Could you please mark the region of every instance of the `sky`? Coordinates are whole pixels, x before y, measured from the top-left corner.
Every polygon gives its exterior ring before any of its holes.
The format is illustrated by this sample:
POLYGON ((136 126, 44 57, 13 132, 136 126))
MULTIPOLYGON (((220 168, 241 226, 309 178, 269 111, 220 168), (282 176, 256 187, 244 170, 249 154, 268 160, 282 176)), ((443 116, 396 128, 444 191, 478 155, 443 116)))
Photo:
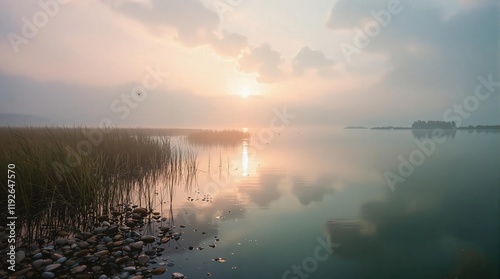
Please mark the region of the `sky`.
POLYGON ((462 125, 500 124, 499 48, 500 22, 498 0, 444 0, 440 1, 382 0, 274 0, 126 0, 82 1, 60 0, 18 1, 0 1, 0 125, 37 124, 133 127, 197 127, 233 128, 267 126, 280 110, 294 116, 291 125, 340 127, 350 125, 379 126, 409 126, 416 120, 455 121, 462 125))

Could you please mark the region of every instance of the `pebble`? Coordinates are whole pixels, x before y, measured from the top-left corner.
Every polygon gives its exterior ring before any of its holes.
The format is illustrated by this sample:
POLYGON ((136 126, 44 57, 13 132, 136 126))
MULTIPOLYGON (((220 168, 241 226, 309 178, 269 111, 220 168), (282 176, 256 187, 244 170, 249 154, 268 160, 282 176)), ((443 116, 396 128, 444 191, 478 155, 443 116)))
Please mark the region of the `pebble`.
POLYGON ((78 266, 71 269, 71 272, 74 273, 80 273, 84 271, 87 267, 86 265, 80 265, 82 266, 78 266))
MULTIPOLYGON (((151 274, 156 275, 160 275, 166 272, 166 269, 164 268, 159 268, 161 267, 157 268, 156 268, 151 271, 151 274)), ((182 276, 181 278, 183 278, 182 276)))
POLYGON ((141 250, 144 244, 144 242, 142 241, 139 241, 135 242, 131 244, 130 243, 130 247, 136 250, 141 250))
POLYGON ((62 265, 59 263, 53 263, 55 264, 51 264, 45 267, 45 271, 51 271, 56 269, 60 267, 62 265))
POLYGON ((143 254, 139 255, 137 259, 139 264, 142 265, 146 264, 150 259, 149 256, 145 255, 146 254, 143 254))
POLYGON ((24 251, 20 250, 21 251, 17 251, 15 256, 16 258, 16 263, 20 263, 22 261, 26 258, 26 253, 24 251))
POLYGON ((142 241, 146 243, 151 243, 155 241, 156 237, 152 235, 146 235, 144 236, 143 236, 139 239, 142 241))
POLYGON ((47 279, 55 278, 55 274, 51 272, 46 272, 48 271, 42 273, 42 278, 47 279))

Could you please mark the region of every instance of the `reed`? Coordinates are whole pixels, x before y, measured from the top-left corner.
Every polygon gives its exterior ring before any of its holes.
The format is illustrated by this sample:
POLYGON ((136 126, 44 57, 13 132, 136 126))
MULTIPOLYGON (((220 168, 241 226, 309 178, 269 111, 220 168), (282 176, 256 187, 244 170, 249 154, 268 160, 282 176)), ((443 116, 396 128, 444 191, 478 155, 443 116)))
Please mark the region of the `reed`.
MULTIPOLYGON (((196 153, 191 150, 171 145, 169 138, 165 136, 153 136, 142 134, 140 130, 122 129, 94 129, 83 127, 47 127, 43 128, 0 128, 0 166, 6 166, 12 163, 16 165, 16 214, 23 224, 23 234, 28 242, 44 234, 56 231, 62 227, 82 227, 86 220, 91 220, 100 215, 107 214, 114 205, 126 202, 133 202, 152 211, 162 202, 156 199, 159 187, 164 188, 159 182, 167 181, 167 197, 172 199, 175 186, 192 180, 188 175, 196 175, 196 153)), ((7 180, 2 178, 0 204, 7 204, 7 180)))

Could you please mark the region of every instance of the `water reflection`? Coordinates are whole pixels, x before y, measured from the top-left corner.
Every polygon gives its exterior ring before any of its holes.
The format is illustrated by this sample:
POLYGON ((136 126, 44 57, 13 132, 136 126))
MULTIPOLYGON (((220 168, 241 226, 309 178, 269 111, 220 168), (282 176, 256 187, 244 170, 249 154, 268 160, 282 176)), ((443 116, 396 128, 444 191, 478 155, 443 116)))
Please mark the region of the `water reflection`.
POLYGON ((248 148, 248 142, 246 139, 243 143, 242 158, 242 176, 248 176, 249 174, 249 167, 248 148))
POLYGON ((421 140, 422 140, 426 138, 432 139, 437 137, 442 138, 440 137, 445 137, 446 139, 450 138, 454 138, 456 135, 457 130, 455 129, 412 129, 412 133, 415 138, 421 140))
POLYGON ((395 192, 391 192, 382 174, 386 170, 394 169, 399 154, 407 154, 416 148, 410 131, 390 131, 378 133, 369 130, 338 133, 291 131, 278 136, 264 151, 249 151, 248 143, 244 142, 232 149, 216 148, 198 153, 201 162, 208 162, 211 154, 215 154, 231 167, 222 174, 213 169, 189 194, 178 193, 175 205, 178 223, 187 225, 178 249, 172 248, 173 257, 186 267, 201 268, 184 274, 193 277, 202 276, 209 272, 225 278, 279 278, 293 263, 301 263, 316 246, 315 239, 324 233, 331 244, 340 243, 333 258, 321 263, 311 278, 496 278, 499 269, 493 264, 498 260, 498 213, 497 196, 500 177, 496 168, 499 163, 499 134, 484 134, 474 138, 468 133, 445 134, 454 140, 443 143, 395 192), (189 263, 197 261, 202 262, 214 257, 224 257, 237 269, 229 271, 228 266, 189 264, 184 260, 189 256, 189 263), (204 250, 196 253, 185 251, 188 246, 204 246, 204 250), (273 258, 272 264, 265 263, 264 258, 273 258), (211 243, 218 245, 214 248, 205 248, 211 243), (201 201, 209 193, 207 201, 201 201), (187 200, 188 195, 195 201, 187 200))

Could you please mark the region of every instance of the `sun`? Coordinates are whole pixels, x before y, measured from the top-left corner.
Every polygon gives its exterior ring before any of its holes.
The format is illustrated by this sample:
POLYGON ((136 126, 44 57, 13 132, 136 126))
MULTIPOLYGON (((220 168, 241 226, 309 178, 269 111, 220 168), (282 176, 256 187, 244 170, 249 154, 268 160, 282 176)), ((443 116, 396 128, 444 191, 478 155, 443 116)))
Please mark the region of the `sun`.
POLYGON ((250 89, 247 87, 243 87, 242 89, 241 87, 240 93, 240 97, 243 98, 248 98, 246 97, 250 96, 250 89))

